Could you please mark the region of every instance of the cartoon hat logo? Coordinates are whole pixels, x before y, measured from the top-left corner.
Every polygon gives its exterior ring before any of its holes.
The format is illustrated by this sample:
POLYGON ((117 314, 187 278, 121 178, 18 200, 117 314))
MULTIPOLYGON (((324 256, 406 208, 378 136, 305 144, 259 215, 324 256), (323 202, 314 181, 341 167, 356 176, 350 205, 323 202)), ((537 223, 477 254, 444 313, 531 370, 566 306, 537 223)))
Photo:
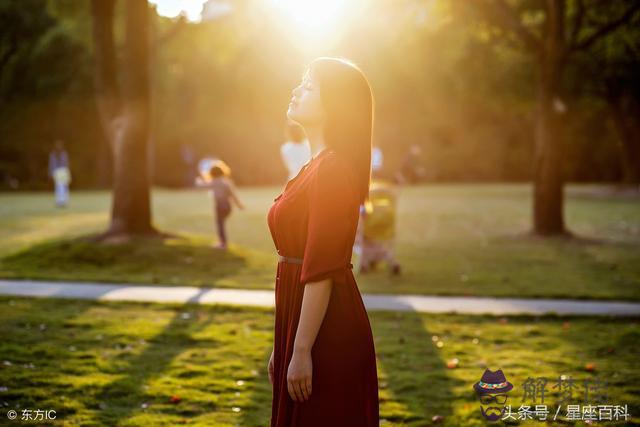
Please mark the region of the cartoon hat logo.
POLYGON ((501 418, 505 410, 505 405, 508 397, 507 392, 513 388, 513 384, 507 381, 505 376, 501 369, 493 372, 487 368, 480 379, 473 387, 480 401, 480 409, 483 417, 490 421, 496 421, 501 418))

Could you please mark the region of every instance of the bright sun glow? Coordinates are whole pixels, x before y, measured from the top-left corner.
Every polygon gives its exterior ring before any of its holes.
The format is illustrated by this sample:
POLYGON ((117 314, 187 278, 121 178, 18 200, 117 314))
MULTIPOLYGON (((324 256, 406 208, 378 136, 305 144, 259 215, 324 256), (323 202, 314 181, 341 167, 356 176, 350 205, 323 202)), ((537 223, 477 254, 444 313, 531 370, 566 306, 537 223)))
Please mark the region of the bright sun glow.
POLYGON ((158 14, 165 17, 174 18, 180 15, 184 15, 190 22, 197 22, 201 20, 201 16, 204 4, 208 0, 149 0, 149 3, 156 5, 156 9, 158 14))
POLYGON ((269 0, 272 4, 287 16, 296 25, 305 30, 310 32, 327 30, 333 25, 344 11, 345 4, 348 3, 343 0, 269 0))
POLYGON ((292 33, 297 35, 309 42, 314 42, 325 43, 338 36, 345 19, 346 15, 350 8, 354 6, 355 0, 265 0, 269 3, 273 5, 274 9, 281 14, 284 22, 291 27, 292 33))
MULTIPOLYGON (((270 10, 277 15, 277 18, 293 37, 305 47, 314 46, 318 47, 322 46, 326 47, 339 39, 346 24, 347 14, 355 12, 362 0, 252 0, 258 3, 268 5, 270 10)), ((232 3, 226 0, 147 0, 156 6, 157 14, 165 17, 174 18, 182 15, 192 22, 208 21, 227 14, 233 11, 232 3)))

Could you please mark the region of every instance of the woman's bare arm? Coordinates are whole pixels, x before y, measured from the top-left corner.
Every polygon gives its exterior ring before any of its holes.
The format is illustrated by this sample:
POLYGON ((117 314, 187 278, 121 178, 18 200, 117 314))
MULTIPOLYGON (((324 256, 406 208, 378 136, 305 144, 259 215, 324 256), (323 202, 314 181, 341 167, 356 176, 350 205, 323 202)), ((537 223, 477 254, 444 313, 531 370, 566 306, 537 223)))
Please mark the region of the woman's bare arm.
POLYGON ((325 315, 332 289, 332 282, 330 278, 320 281, 307 283, 304 290, 301 311, 294 344, 293 355, 288 370, 287 376, 289 393, 294 401, 303 401, 308 399, 311 394, 312 372, 311 350, 325 315))
POLYGON ((300 318, 294 344, 294 351, 310 352, 325 314, 328 304, 332 288, 331 278, 320 281, 307 283, 304 290, 300 318))

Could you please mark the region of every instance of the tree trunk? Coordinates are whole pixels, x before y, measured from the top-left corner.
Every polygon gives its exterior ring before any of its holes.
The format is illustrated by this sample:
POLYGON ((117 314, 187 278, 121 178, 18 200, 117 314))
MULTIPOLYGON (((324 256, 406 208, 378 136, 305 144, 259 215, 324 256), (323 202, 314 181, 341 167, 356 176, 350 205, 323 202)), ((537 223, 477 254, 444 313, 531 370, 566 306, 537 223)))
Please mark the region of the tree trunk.
POLYGON ((151 224, 150 189, 148 167, 149 111, 149 18, 147 0, 126 0, 125 47, 125 59, 123 67, 123 88, 121 97, 117 85, 116 63, 113 36, 113 22, 114 0, 92 0, 92 8, 96 62, 95 76, 97 100, 102 122, 113 153, 113 183, 111 223, 104 236, 123 235, 145 235, 157 233, 151 224))
POLYGON ((533 233, 541 235, 552 235, 566 233, 563 215, 563 181, 560 168, 561 151, 559 133, 559 114, 563 111, 559 95, 563 67, 564 31, 564 2, 549 0, 547 4, 547 20, 540 60, 539 64, 537 90, 537 104, 535 138, 534 179, 534 193, 533 210, 534 224, 533 233))
POLYGON ((125 57, 123 68, 123 110, 119 125, 112 141, 114 157, 112 216, 109 234, 149 234, 155 232, 151 224, 150 191, 148 158, 149 120, 149 24, 148 4, 146 0, 126 0, 125 57))
POLYGON ((97 174, 95 184, 98 188, 103 189, 111 188, 111 178, 113 170, 112 163, 112 154, 110 142, 105 139, 104 133, 98 142, 98 147, 96 151, 96 164, 97 174))

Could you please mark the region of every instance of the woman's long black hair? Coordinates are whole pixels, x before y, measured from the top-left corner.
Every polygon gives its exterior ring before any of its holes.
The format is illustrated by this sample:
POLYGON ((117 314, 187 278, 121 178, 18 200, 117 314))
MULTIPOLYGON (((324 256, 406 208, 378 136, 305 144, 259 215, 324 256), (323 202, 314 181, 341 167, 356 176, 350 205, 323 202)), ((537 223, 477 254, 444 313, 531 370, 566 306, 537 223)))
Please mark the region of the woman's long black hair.
POLYGON ((356 177, 360 203, 364 203, 368 198, 369 189, 371 178, 371 159, 374 104, 372 92, 368 81, 363 72, 352 62, 343 58, 321 57, 311 62, 306 71, 314 81, 318 82, 320 89, 320 94, 326 117, 324 132, 325 146, 345 155, 353 166, 356 177))

